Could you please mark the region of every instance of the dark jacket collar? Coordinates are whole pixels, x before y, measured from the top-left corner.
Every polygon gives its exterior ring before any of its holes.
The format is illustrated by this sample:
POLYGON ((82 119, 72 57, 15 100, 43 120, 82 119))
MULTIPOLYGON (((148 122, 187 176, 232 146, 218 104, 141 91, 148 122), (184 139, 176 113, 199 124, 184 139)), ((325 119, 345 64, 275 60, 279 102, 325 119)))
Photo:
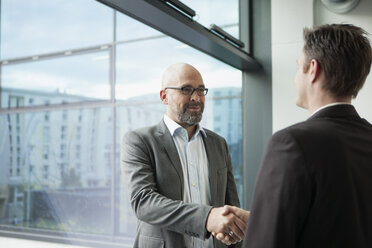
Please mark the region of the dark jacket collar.
POLYGON ((327 107, 323 109, 311 116, 308 120, 316 119, 321 118, 327 118, 325 117, 332 118, 345 118, 356 119, 360 119, 360 117, 355 109, 353 105, 347 104, 342 104, 338 105, 335 105, 327 107))

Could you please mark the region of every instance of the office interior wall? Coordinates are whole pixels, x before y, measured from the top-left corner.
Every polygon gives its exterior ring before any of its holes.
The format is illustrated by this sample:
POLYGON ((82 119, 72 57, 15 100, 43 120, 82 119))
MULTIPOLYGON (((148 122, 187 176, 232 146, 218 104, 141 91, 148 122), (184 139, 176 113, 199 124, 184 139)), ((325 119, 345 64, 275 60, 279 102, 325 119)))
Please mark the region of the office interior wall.
MULTIPOLYGON (((364 28, 367 32, 372 34, 372 1, 368 0, 361 0, 359 4, 352 10, 345 14, 336 14, 331 12, 322 5, 321 0, 282 0, 280 1, 271 1, 272 47, 272 60, 273 78, 272 83, 273 115, 273 132, 277 131, 294 123, 306 120, 309 116, 308 111, 300 108, 295 105, 296 95, 294 80, 297 67, 296 62, 303 46, 302 29, 310 26, 332 23, 350 23, 364 28)), ((352 101, 361 116, 372 123, 372 77, 370 73, 364 86, 356 99, 352 101)))

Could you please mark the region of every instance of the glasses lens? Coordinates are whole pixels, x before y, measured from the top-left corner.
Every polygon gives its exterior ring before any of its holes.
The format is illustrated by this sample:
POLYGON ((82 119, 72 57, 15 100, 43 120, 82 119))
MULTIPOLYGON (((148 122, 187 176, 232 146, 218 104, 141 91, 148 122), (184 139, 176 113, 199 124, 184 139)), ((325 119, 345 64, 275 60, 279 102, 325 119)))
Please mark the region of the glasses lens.
POLYGON ((193 88, 191 87, 185 87, 181 88, 182 93, 186 95, 191 95, 193 92, 193 88))
POLYGON ((199 96, 205 96, 207 94, 208 90, 204 88, 197 88, 196 90, 199 96))

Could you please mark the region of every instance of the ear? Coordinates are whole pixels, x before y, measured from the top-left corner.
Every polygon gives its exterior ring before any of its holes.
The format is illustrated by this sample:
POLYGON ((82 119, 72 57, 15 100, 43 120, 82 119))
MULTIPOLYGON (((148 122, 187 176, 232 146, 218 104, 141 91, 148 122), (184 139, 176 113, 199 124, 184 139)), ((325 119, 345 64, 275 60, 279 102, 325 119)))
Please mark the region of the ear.
POLYGON ((168 102, 166 90, 161 90, 160 93, 160 98, 164 105, 168 105, 168 102))
POLYGON ((309 74, 311 83, 313 83, 319 78, 320 72, 321 70, 320 65, 318 61, 314 59, 313 58, 310 62, 309 69, 309 74))

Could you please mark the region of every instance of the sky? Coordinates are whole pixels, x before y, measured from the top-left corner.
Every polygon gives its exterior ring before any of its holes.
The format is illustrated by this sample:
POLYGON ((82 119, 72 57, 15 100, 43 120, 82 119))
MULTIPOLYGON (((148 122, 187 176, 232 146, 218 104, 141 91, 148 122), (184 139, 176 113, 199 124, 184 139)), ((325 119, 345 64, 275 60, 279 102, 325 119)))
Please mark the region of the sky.
MULTIPOLYGON (((111 42, 113 38, 113 10, 96 1, 88 0, 40 0, 36 1, 22 0, 1 0, 1 60, 72 50, 103 45, 111 42)), ((124 43, 117 46, 116 57, 116 96, 120 99, 126 99, 144 94, 155 93, 159 92, 161 74, 168 65, 178 62, 186 62, 195 66, 202 73, 206 87, 241 87, 241 72, 170 37, 162 37, 161 33, 119 12, 117 18, 117 40, 124 43), (153 39, 132 42, 135 39, 154 37, 153 39)), ((83 55, 72 55, 44 60, 34 60, 26 63, 2 65, 1 80, 3 87, 30 89, 49 91, 58 91, 101 99, 110 99, 110 55, 108 50, 95 49, 83 55)), ((212 23, 220 25, 238 23, 238 1, 208 0, 209 1, 185 0, 183 2, 195 10, 198 14, 197 18, 199 22, 207 27, 212 23), (223 15, 218 14, 221 10, 225 11, 223 15)), ((225 29, 237 37, 237 28, 225 29)))

